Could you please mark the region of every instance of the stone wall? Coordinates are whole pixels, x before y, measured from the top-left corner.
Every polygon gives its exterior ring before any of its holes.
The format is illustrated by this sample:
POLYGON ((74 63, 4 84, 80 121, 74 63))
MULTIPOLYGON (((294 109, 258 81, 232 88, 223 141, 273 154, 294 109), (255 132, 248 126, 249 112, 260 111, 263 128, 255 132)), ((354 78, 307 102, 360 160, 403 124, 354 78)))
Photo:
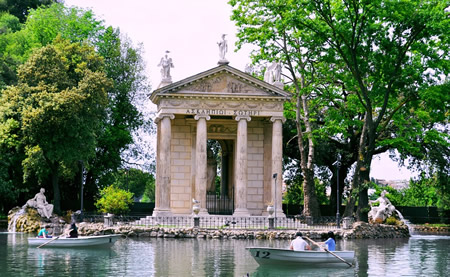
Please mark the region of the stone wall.
POLYGON ((186 120, 176 118, 173 122, 172 129, 171 152, 171 190, 170 199, 171 203, 170 205, 173 213, 188 214, 191 212, 191 205, 192 193, 191 188, 192 164, 192 141, 191 126, 186 124, 186 120))
POLYGON ((264 137, 264 127, 262 121, 254 119, 248 123, 248 140, 247 144, 248 148, 248 171, 247 204, 247 208, 251 215, 257 216, 261 215, 264 208, 264 203, 263 199, 264 195, 264 143, 263 145, 264 137))
MULTIPOLYGON (((80 235, 87 235, 120 234, 131 237, 177 238, 195 238, 218 239, 285 239, 292 240, 297 230, 244 230, 222 229, 217 230, 194 228, 173 228, 151 227, 142 227, 126 225, 117 225, 113 227, 105 227, 100 223, 79 223, 78 227, 80 235)), ((333 230, 337 239, 353 239, 386 238, 402 238, 409 237, 409 232, 407 226, 374 225, 361 222, 356 222, 351 230, 333 230)), ((328 230, 299 230, 306 236, 314 240, 324 240, 327 236, 328 230)))

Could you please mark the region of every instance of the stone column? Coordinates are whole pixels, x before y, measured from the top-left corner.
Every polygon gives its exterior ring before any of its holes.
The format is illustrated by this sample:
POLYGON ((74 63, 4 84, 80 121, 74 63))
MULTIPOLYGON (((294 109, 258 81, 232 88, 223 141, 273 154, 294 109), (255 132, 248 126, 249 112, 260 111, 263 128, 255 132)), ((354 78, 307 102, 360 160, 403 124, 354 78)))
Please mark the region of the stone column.
POLYGON ((208 215, 206 207, 206 200, 207 178, 207 125, 206 121, 211 119, 209 115, 195 115, 194 119, 197 120, 196 137, 195 170, 196 173, 195 178, 195 199, 200 201, 200 210, 199 215, 208 215))
POLYGON ((176 117, 172 114, 161 114, 154 120, 158 124, 157 145, 157 165, 155 193, 156 195, 155 208, 153 212, 153 216, 171 216, 172 214, 170 208, 170 197, 171 175, 171 121, 176 117))
POLYGON ((277 172, 276 184, 276 188, 274 178, 272 178, 273 185, 272 186, 272 198, 276 204, 275 210, 277 217, 285 217, 282 208, 282 182, 283 184, 282 171, 282 124, 285 120, 285 118, 281 116, 275 116, 270 119, 273 123, 272 130, 272 176, 277 172))
POLYGON ((245 217, 250 216, 249 212, 247 208, 247 189, 248 171, 247 144, 248 140, 247 133, 247 122, 252 119, 248 116, 236 116, 235 120, 238 121, 237 135, 236 150, 236 163, 235 170, 236 168, 235 181, 235 210, 232 216, 241 217, 245 217))

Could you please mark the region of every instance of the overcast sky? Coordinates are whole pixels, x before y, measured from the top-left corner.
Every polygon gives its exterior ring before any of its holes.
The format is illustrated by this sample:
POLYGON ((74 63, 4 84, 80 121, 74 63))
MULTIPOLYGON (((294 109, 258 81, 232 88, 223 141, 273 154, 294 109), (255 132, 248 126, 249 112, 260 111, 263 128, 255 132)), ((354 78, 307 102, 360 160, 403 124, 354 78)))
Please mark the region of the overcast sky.
MULTIPOLYGON (((143 42, 144 52, 144 58, 147 65, 147 72, 153 89, 157 88, 161 79, 160 69, 157 65, 167 49, 173 61, 175 67, 170 71, 174 82, 215 67, 219 59, 219 51, 217 43, 221 38, 221 34, 227 34, 228 45, 229 49, 226 57, 230 62, 230 66, 234 67, 243 71, 246 64, 251 62, 249 56, 252 46, 246 46, 236 53, 234 47, 236 40, 236 27, 230 19, 231 13, 231 8, 227 0, 92 0, 65 0, 66 5, 92 9, 99 19, 105 20, 106 25, 120 28, 121 32, 126 34, 135 44, 143 42)), ((375 158, 372 164, 371 177, 390 180, 408 179, 411 173, 405 169, 399 169, 396 163, 391 160, 384 154, 381 159, 375 158)))

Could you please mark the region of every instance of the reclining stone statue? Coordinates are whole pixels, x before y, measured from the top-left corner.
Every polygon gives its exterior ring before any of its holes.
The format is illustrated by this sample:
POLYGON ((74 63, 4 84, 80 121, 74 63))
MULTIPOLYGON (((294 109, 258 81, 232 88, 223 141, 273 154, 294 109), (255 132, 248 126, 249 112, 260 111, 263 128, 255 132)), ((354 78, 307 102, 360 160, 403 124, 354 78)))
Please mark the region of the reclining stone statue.
POLYGON ((53 211, 53 205, 48 203, 44 194, 45 190, 44 188, 41 188, 39 193, 36 194, 34 198, 28 200, 24 206, 23 207, 24 209, 28 207, 35 208, 38 212, 41 217, 51 218, 53 211))
POLYGON ((392 205, 390 201, 386 196, 386 190, 384 190, 379 198, 373 201, 368 201, 371 206, 371 209, 368 215, 373 221, 380 220, 383 222, 389 217, 393 215, 396 210, 395 206, 392 205), (379 206, 372 206, 375 203, 379 203, 379 206))

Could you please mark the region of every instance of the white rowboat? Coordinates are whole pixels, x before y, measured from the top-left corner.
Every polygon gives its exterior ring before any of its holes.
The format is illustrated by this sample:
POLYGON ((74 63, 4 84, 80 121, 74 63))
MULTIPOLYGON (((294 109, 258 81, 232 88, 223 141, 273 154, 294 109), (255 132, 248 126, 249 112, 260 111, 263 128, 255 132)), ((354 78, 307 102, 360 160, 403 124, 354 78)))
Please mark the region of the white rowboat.
POLYGON ((79 247, 102 246, 111 246, 122 236, 117 234, 112 235, 88 236, 73 238, 61 237, 57 239, 53 238, 28 238, 28 245, 35 247, 48 243, 44 247, 79 247))
MULTIPOLYGON (((324 251, 295 251, 287 249, 262 247, 248 247, 245 249, 249 250, 253 258, 261 265, 271 264, 284 265, 296 265, 315 266, 343 264, 346 265, 341 260, 331 254, 324 251)), ((348 263, 353 264, 354 258, 354 251, 331 251, 335 254, 343 259, 348 263)))

